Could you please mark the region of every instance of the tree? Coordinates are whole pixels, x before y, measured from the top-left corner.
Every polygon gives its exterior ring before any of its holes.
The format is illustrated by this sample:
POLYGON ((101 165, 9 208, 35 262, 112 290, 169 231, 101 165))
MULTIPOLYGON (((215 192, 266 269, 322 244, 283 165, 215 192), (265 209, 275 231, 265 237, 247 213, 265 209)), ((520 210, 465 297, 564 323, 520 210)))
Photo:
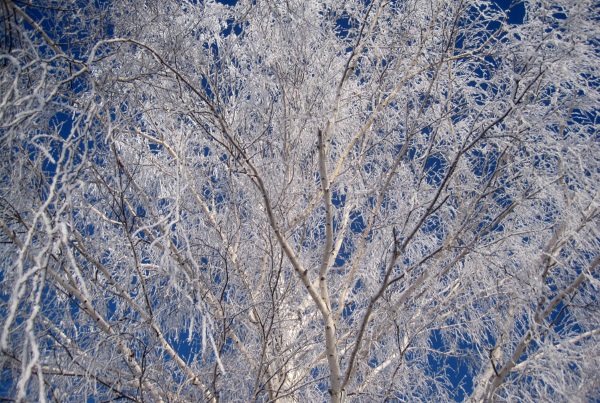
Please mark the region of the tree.
POLYGON ((2 231, 1 394, 17 400, 246 401, 546 401, 585 401, 600 397, 599 216, 598 60, 599 10, 592 1, 548 0, 509 4, 479 0, 445 1, 244 1, 231 5, 183 0, 98 2, 3 0, 0 121, 1 155, 0 224, 2 231))

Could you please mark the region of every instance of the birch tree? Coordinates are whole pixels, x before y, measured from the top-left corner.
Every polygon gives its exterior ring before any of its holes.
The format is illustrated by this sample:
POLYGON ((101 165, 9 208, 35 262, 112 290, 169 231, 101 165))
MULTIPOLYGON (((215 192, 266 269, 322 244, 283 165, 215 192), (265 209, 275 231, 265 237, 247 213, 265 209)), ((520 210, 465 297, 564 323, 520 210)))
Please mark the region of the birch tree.
POLYGON ((234 5, 182 0, 122 0, 115 2, 2 0, 0 75, 1 397, 18 401, 260 401, 589 401, 600 397, 599 219, 599 9, 593 1, 546 0, 508 3, 479 0, 239 1, 234 5))

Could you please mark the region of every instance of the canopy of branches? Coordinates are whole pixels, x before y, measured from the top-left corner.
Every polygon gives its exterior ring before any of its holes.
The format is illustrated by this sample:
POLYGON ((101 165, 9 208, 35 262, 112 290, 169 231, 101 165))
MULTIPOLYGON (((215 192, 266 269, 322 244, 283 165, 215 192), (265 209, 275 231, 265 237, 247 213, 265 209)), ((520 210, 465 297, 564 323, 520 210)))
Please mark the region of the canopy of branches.
POLYGON ((48 1, 1 0, 0 35, 0 397, 22 401, 284 401, 587 401, 600 397, 599 215, 600 141, 598 134, 600 9, 594 1, 363 0, 240 0, 234 5, 192 0, 48 1))

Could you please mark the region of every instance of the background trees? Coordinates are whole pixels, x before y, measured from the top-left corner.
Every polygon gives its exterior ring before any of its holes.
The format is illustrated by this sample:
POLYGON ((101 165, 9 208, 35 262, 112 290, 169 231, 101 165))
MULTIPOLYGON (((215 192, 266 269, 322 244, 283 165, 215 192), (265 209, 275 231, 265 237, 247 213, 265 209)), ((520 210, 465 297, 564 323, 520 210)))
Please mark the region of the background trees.
POLYGON ((152 1, 26 3, 3 1, 1 121, 2 333, 2 394, 20 400, 61 400, 208 401, 437 400, 512 401, 593 399, 599 395, 598 226, 598 10, 592 2, 549 1, 498 5, 485 1, 309 2, 238 2, 234 7, 212 2, 152 1))

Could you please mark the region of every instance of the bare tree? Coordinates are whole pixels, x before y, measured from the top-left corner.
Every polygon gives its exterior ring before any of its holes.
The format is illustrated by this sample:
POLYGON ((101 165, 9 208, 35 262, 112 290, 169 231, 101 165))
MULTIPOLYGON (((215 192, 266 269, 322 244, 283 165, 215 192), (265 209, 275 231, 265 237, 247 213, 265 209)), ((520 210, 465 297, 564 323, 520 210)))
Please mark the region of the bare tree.
POLYGON ((571 401, 585 401, 600 397, 599 222, 599 10, 593 1, 542 0, 508 5, 481 0, 329 1, 239 1, 236 5, 180 0, 99 2, 2 0, 2 43, 0 89, 1 364, 0 394, 18 401, 268 401, 571 401))

